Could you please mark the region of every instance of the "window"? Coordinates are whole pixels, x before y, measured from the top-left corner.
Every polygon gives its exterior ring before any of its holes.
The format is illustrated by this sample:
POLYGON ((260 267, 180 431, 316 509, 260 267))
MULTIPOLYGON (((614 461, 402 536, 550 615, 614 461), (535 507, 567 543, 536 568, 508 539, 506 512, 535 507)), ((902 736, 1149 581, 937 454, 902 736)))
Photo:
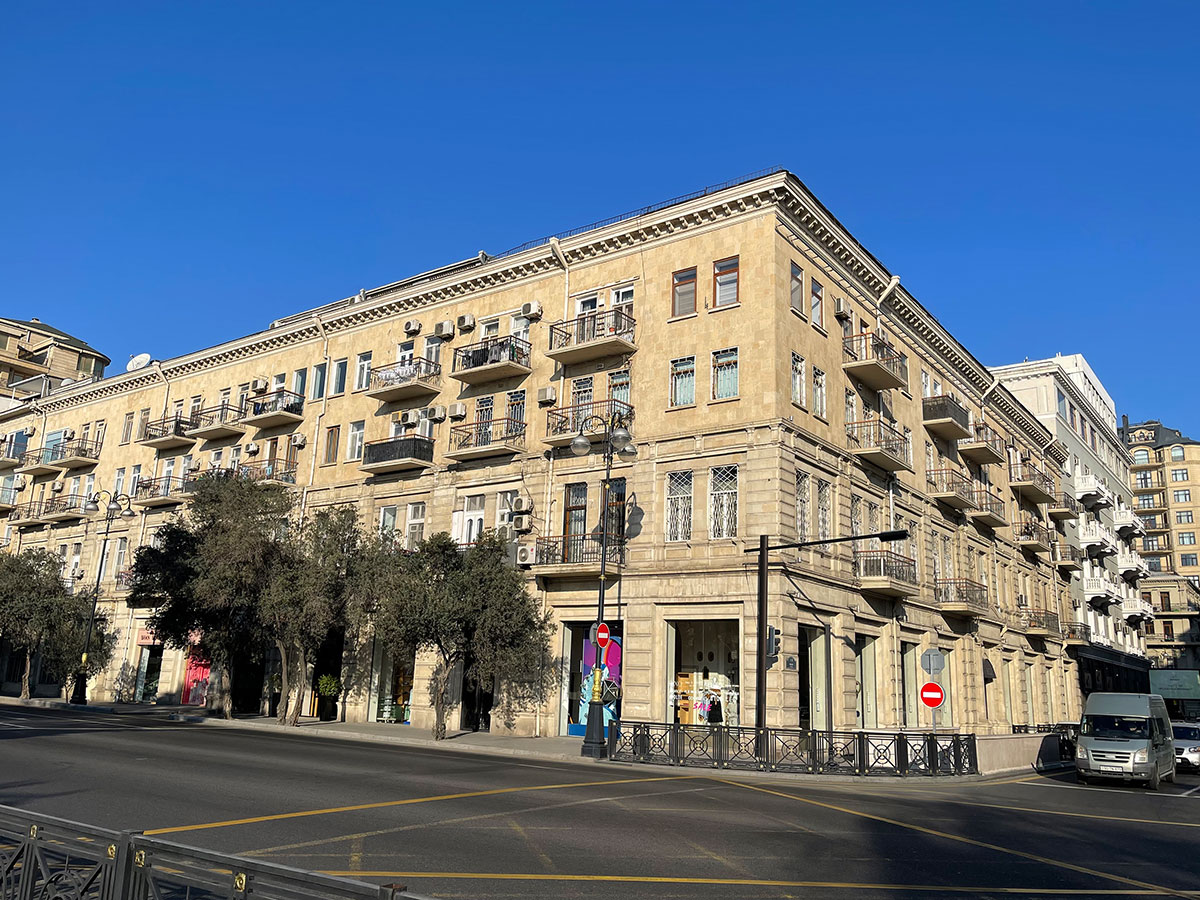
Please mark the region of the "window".
POLYGON ((359 421, 350 423, 348 432, 347 451, 347 460, 357 460, 362 458, 365 426, 365 421, 359 421))
POLYGON ((1148 570, 1152 572, 1162 572, 1162 566, 1161 559, 1157 557, 1151 557, 1146 560, 1148 570))
POLYGON ((124 488, 126 471, 124 467, 116 469, 114 484, 114 493, 119 494, 124 493, 124 488))
POLYGON ((666 539, 669 542, 691 541, 692 521, 692 499, 693 473, 689 470, 667 473, 667 484, 666 521, 665 525, 666 539))
POLYGON ((1167 640, 1174 640, 1174 623, 1170 621, 1163 621, 1163 637, 1167 640))
POLYGON ((125 414, 122 427, 120 443, 123 445, 131 442, 134 422, 134 412, 129 412, 125 414))
POLYGON ((738 396, 738 351, 736 347, 712 352, 712 399, 717 400, 734 398, 738 396))
POLYGON ((695 313, 696 273, 695 267, 673 273, 672 280, 672 317, 689 315, 695 313))
POLYGON ((695 401, 695 357, 675 359, 670 362, 669 407, 676 407, 692 405, 695 401))
POLYGON ((293 384, 292 389, 294 393, 301 397, 305 397, 307 386, 307 378, 308 372, 307 368, 301 368, 294 371, 293 378, 293 384))
POLYGON ((812 371, 813 375, 812 404, 813 403, 812 411, 816 415, 823 418, 827 416, 826 391, 826 381, 824 372, 814 367, 812 371))
POLYGON ((1187 581, 1195 587, 1200 589, 1200 575, 1188 575, 1186 577, 1187 581))
POLYGON ((1155 506, 1155 495, 1151 494, 1137 495, 1137 508, 1150 508, 1155 506))
POLYGON ((718 308, 738 303, 739 298, 738 285, 738 257, 732 257, 714 263, 714 307, 718 308))
POLYGON ((920 378, 921 380, 921 394, 922 398, 928 398, 932 396, 930 379, 929 374, 926 370, 922 369, 920 378))
POLYGON ((356 361, 356 368, 354 390, 364 390, 369 387, 371 369, 372 353, 368 351, 363 353, 358 354, 356 361))
POLYGON ((272 376, 271 391, 274 393, 284 389, 286 381, 286 373, 277 373, 272 376))
POLYGON ((1187 532, 1179 532, 1179 541, 1180 545, 1196 545, 1195 531, 1189 531, 1187 532))
POLYGON ((608 391, 609 399, 629 404, 631 402, 630 375, 627 369, 614 372, 610 372, 608 379, 608 391))
POLYGON ((1183 461, 1185 457, 1183 447, 1177 446, 1170 449, 1170 457, 1171 461, 1183 461))
MULTIPOLYGON (((1160 592, 1160 603, 1161 601, 1163 611, 1171 611, 1171 596, 1170 592, 1160 592)), ((1151 599, 1149 592, 1143 592, 1143 599, 1148 603, 1150 603, 1151 599)))
POLYGON ((811 515, 810 479, 808 473, 797 470, 796 477, 795 513, 797 540, 804 540, 807 536, 811 515))
POLYGON ((1176 511, 1176 524, 1193 524, 1193 511, 1189 510, 1176 511))
POLYGON ((139 411, 138 418, 138 423, 136 432, 138 440, 144 439, 146 433, 146 429, 150 419, 150 408, 145 408, 139 411))
POLYGON ((317 400, 321 399, 325 396, 327 369, 327 363, 323 362, 312 367, 312 399, 317 400))
POLYGON ((481 323, 481 337, 484 339, 499 337, 499 319, 495 319, 481 323))
POLYGON ((129 488, 128 493, 132 495, 136 494, 138 486, 140 480, 141 468, 140 464, 131 467, 130 471, 129 488))
POLYGON ((804 312, 803 281, 803 272, 800 266, 793 261, 790 266, 790 304, 793 311, 803 316, 804 312))
POLYGON ((496 523, 498 528, 507 526, 511 524, 513 513, 513 506, 519 495, 518 490, 505 490, 497 493, 496 498, 496 523))
POLYGON ((1190 502, 1190 489, 1185 489, 1181 490, 1177 490, 1173 491, 1173 500, 1177 503, 1186 503, 1190 502))
POLYGON ((716 539, 737 537, 737 493, 738 467, 734 465, 712 467, 710 471, 710 490, 709 495, 710 517, 710 539, 716 539))
MULTIPOLYGON (((106 435, 106 423, 104 420, 100 420, 95 423, 94 442, 98 447, 102 446, 106 435)), ((193 413, 197 410, 194 407, 193 413)))
POLYGON ((1180 555, 1180 562, 1181 566, 1194 566, 1198 565, 1198 554, 1194 553, 1186 553, 1180 555))
POLYGON ((397 506, 391 505, 379 508, 379 530, 380 534, 386 537, 393 535, 396 529, 397 523, 397 506))
POLYGON ((426 505, 423 501, 408 504, 405 543, 406 549, 414 550, 424 541, 424 534, 426 510, 426 505))
POLYGON ((237 407, 242 410, 246 409, 249 401, 250 385, 249 383, 243 383, 238 386, 238 392, 237 407))
POLYGON ((431 336, 425 338, 424 349, 424 358, 430 362, 440 365, 441 351, 443 341, 440 337, 431 336))
POLYGON ((1061 390, 1056 389, 1057 409, 1058 414, 1065 419, 1067 418, 1067 401, 1061 390))
POLYGON ((1188 480, 1188 469, 1171 469, 1171 479, 1176 482, 1188 480))
POLYGON ((331 394, 336 396, 344 393, 346 389, 348 366, 348 359, 344 358, 333 361, 333 374, 331 390, 331 394))
POLYGON ((324 454, 323 463, 328 465, 338 462, 338 455, 340 436, 340 425, 335 425, 326 428, 325 435, 324 454))
POLYGON ((512 316, 510 324, 510 334, 519 339, 528 342, 529 338, 530 325, 530 321, 527 317, 521 316, 512 316))
POLYGON ((811 291, 811 321, 813 325, 822 328, 824 327, 823 313, 823 286, 815 279, 810 279, 811 291))
POLYGON ((831 485, 828 481, 817 479, 817 540, 823 540, 832 537, 831 485))
POLYGON ((1153 487, 1153 476, 1151 472, 1137 472, 1135 475, 1135 487, 1139 489, 1147 489, 1153 487))
POLYGON ((1076 412, 1073 404, 1068 404, 1069 416, 1069 422, 1073 432, 1077 426, 1077 421, 1076 412))
POLYGON ((507 416, 509 420, 508 427, 518 434, 521 427, 525 424, 526 396, 525 389, 507 392, 507 416))
POLYGON ((805 392, 806 388, 805 375, 805 359, 793 351, 791 357, 791 399, 793 403, 803 407, 805 403, 805 392))
POLYGON ((857 421, 857 394, 852 390, 846 388, 844 403, 844 419, 845 423, 851 423, 857 421))

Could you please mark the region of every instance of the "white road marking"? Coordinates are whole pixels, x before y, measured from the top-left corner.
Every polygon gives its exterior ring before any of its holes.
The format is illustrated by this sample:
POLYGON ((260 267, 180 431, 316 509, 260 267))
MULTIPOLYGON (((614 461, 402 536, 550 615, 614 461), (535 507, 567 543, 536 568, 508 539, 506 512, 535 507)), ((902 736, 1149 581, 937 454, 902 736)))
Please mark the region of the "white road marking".
POLYGON ((1184 792, 1181 796, 1188 796, 1195 793, 1200 790, 1200 785, 1192 788, 1184 792))
POLYGON ((23 725, 13 721, 9 721, 5 719, 0 719, 0 724, 10 728, 25 729, 32 729, 32 726, 23 725))
POLYGON ((1200 787, 1184 793, 1168 793, 1161 790, 1157 792, 1145 790, 1136 793, 1128 789, 1098 787, 1087 785, 1048 784, 1044 782, 1032 781, 1013 782, 1013 785, 1019 785, 1063 789, 1079 791, 1108 792, 1120 793, 1129 796, 1143 796, 1175 799, 1182 798, 1196 790, 1200 790, 1200 787))

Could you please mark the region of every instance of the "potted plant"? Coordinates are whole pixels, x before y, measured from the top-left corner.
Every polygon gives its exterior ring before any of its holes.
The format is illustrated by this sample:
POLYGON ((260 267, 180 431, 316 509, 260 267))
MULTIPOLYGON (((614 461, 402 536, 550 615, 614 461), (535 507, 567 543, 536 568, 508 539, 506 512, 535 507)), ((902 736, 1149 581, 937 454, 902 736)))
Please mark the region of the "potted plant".
POLYGON ((342 685, 339 679, 333 675, 326 674, 319 677, 317 683, 318 702, 317 707, 319 721, 332 721, 336 719, 337 713, 337 700, 342 690, 342 685))

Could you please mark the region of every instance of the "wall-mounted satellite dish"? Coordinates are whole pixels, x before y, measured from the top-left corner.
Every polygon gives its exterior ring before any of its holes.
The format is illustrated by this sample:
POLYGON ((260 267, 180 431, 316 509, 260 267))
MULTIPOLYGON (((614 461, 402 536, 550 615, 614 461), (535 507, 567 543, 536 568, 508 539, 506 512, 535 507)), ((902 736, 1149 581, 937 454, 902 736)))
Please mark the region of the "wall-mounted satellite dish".
POLYGON ((142 353, 135 356, 131 357, 126 367, 127 372, 135 371, 145 367, 150 363, 151 357, 149 353, 142 353))

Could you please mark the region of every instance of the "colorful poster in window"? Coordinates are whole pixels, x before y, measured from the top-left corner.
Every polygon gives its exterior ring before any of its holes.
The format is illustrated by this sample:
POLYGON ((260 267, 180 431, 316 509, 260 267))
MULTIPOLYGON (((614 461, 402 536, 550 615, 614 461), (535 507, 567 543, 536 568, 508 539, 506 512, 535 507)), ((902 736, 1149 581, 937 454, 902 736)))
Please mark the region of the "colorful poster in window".
MULTIPOLYGON (((601 681, 605 725, 620 715, 621 677, 622 663, 622 638, 614 633, 606 647, 600 651, 601 681)), ((578 722, 583 725, 587 724, 589 705, 592 697, 593 685, 593 669, 596 657, 596 645, 586 640, 583 647, 581 692, 580 693, 578 722)))

